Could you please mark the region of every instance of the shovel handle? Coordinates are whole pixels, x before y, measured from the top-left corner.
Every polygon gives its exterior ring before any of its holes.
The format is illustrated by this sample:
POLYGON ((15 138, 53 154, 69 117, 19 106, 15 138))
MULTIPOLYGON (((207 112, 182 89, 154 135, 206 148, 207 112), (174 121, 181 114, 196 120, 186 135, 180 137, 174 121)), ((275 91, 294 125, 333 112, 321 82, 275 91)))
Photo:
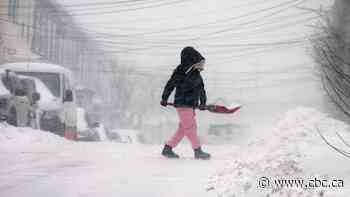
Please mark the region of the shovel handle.
MULTIPOLYGON (((208 110, 210 112, 222 114, 230 114, 234 113, 240 109, 242 107, 240 106, 233 108, 230 109, 224 106, 216 105, 206 105, 205 108, 205 110, 208 110)), ((174 103, 167 103, 167 105, 171 106, 175 106, 174 103)), ((197 106, 196 108, 198 108, 197 106)))
MULTIPOLYGON (((215 108, 215 106, 213 105, 206 105, 205 108, 205 110, 207 110, 215 108)), ((170 102, 167 102, 167 105, 171 106, 175 106, 175 104, 170 102)), ((196 108, 198 108, 197 106, 196 108)))

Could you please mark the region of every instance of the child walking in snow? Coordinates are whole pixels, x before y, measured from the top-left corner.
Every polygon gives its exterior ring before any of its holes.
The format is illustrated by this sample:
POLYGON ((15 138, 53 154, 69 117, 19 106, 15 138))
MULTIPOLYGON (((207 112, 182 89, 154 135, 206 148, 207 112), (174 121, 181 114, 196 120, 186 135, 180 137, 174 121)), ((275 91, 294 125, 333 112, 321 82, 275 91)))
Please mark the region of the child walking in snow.
POLYGON ((179 156, 171 150, 176 147, 185 135, 191 143, 194 153, 194 157, 197 159, 209 159, 211 155, 202 151, 200 142, 197 135, 197 126, 195 116, 195 108, 199 108, 201 110, 205 110, 206 100, 206 93, 204 87, 204 83, 200 73, 204 68, 205 58, 197 51, 192 47, 185 47, 181 52, 181 63, 174 71, 171 77, 168 81, 163 91, 161 103, 162 106, 167 106, 167 101, 172 91, 176 88, 175 95, 175 100, 174 102, 179 119, 179 124, 176 132, 165 145, 162 152, 162 155, 168 158, 179 158, 179 156))

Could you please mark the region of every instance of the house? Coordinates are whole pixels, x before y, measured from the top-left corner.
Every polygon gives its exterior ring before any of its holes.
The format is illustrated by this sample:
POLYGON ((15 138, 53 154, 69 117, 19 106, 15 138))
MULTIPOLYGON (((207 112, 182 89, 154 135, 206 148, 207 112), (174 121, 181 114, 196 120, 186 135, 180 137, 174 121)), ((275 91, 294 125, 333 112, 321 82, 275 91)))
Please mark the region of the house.
POLYGON ((22 61, 27 61, 41 58, 36 54, 31 51, 32 31, 31 25, 33 22, 33 1, 30 0, 21 2, 26 9, 19 10, 19 0, 6 0, 1 2, 0 11, 1 15, 0 20, 0 64, 11 62, 22 61))

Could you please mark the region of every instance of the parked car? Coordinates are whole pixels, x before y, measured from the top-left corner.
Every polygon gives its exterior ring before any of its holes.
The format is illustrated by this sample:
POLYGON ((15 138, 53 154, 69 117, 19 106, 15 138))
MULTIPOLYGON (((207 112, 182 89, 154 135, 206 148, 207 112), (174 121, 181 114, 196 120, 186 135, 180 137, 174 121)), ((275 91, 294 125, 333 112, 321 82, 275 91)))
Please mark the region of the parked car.
POLYGON ((79 107, 77 109, 77 135, 78 141, 107 141, 109 140, 108 133, 108 129, 102 123, 98 122, 98 120, 93 119, 93 116, 89 116, 91 115, 83 108, 79 107))
POLYGON ((108 136, 112 142, 113 141, 120 143, 137 143, 135 144, 139 143, 138 131, 134 130, 124 129, 113 129, 108 131, 108 136))
POLYGON ((22 127, 27 126, 31 126, 31 122, 34 117, 32 116, 33 112, 33 104, 40 98, 37 98, 37 94, 33 91, 30 95, 26 93, 26 87, 23 85, 27 83, 22 81, 14 72, 4 69, 0 69, 0 120, 5 121, 14 126, 18 126, 22 127))
MULTIPOLYGON (((26 62, 19 62, 15 63, 4 64, 0 66, 0 68, 9 69, 17 74, 37 78, 41 80, 49 90, 54 97, 53 99, 49 99, 47 104, 41 108, 42 112, 42 116, 40 118, 40 128, 44 130, 50 131, 64 137, 65 130, 65 126, 66 122, 64 114, 65 108, 64 102, 75 102, 74 96, 73 81, 72 73, 70 70, 58 65, 42 63, 26 62), (73 97, 66 97, 66 95, 73 95, 73 97)), ((74 110, 69 110, 73 113, 77 112, 74 110)), ((43 98, 47 96, 42 95, 43 98)))

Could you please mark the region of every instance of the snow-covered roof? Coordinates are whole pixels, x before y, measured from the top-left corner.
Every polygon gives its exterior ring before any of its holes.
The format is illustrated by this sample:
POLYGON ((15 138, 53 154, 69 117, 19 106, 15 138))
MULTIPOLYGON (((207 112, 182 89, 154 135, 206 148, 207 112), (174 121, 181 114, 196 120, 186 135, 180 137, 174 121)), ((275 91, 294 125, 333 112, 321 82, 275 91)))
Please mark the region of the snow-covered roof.
POLYGON ((18 62, 14 63, 9 63, 1 65, 0 64, 0 68, 14 70, 12 71, 21 72, 29 72, 27 71, 36 72, 40 72, 57 73, 61 73, 66 75, 70 78, 72 77, 72 73, 70 70, 59 65, 45 63, 27 62, 18 62))

